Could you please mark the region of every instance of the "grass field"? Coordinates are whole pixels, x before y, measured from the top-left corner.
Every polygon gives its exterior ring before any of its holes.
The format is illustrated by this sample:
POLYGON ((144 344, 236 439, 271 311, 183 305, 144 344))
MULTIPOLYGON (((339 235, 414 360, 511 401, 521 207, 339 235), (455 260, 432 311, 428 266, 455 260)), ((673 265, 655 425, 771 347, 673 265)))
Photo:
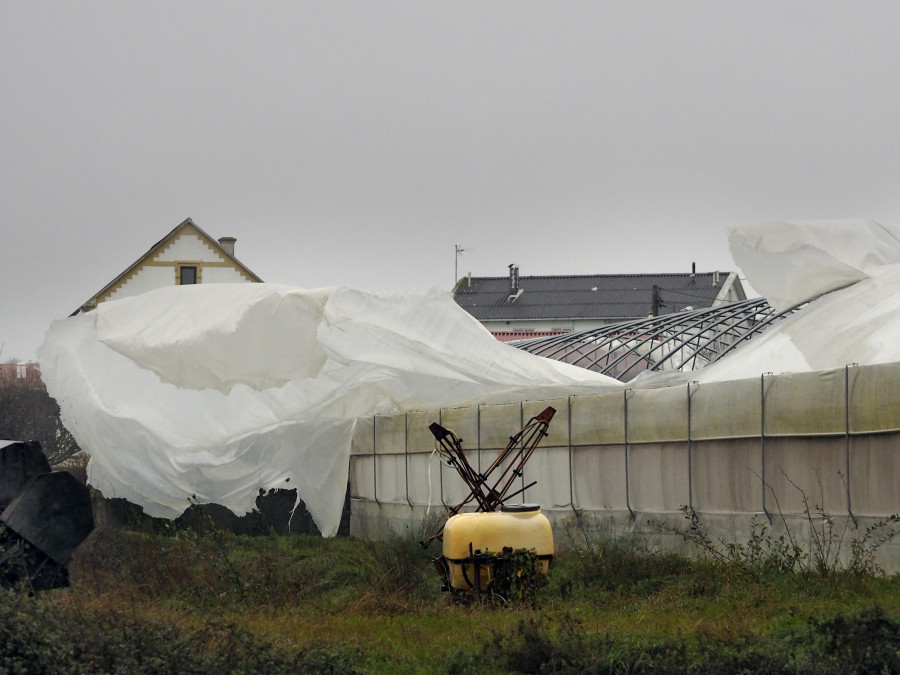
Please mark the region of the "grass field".
POLYGON ((517 672, 675 673, 766 672, 805 673, 900 672, 900 583, 866 566, 819 568, 762 534, 745 549, 717 549, 720 554, 689 560, 626 541, 605 541, 580 532, 557 533, 557 541, 568 539, 545 581, 528 602, 454 599, 442 591, 431 561, 438 547, 423 552, 414 535, 379 543, 300 536, 245 536, 169 528, 161 532, 97 529, 76 553, 70 565, 72 588, 30 595, 19 592, 0 592, 0 673, 494 673, 517 672))

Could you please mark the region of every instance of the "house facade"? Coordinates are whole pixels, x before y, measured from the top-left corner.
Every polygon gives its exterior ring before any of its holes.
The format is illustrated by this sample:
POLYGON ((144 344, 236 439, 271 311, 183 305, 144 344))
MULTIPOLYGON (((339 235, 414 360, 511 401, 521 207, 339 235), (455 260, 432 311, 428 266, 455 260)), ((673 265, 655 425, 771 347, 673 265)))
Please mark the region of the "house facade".
POLYGON ((235 257, 235 238, 229 237, 214 239, 188 218, 170 232, 124 271, 73 312, 72 316, 94 309, 101 302, 135 295, 166 286, 205 283, 235 283, 246 282, 257 283, 263 281, 235 257))
POLYGON ((39 364, 34 362, 20 362, 11 361, 4 363, 0 363, 0 386, 8 386, 13 385, 31 388, 37 388, 42 386, 41 374, 39 364))
POLYGON ((520 276, 517 266, 510 264, 508 277, 465 277, 459 280, 454 289, 454 298, 458 304, 486 327, 498 340, 507 341, 560 334, 578 330, 595 328, 630 320, 722 305, 746 299, 746 294, 736 272, 716 272, 698 273, 694 269, 689 273, 539 276, 520 276))

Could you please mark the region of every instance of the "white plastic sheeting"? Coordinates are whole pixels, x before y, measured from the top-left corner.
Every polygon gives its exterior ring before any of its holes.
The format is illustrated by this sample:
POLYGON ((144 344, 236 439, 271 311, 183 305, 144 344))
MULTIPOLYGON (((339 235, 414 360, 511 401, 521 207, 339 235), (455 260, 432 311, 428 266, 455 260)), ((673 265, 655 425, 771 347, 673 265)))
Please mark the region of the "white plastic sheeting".
POLYGON ((891 265, 872 272, 871 276, 851 286, 831 293, 818 299, 721 360, 692 374, 701 381, 719 381, 758 376, 763 373, 799 372, 837 368, 853 363, 872 364, 900 361, 900 265, 891 265))
POLYGON ((572 366, 536 357, 498 342, 443 291, 414 296, 374 295, 348 289, 303 290, 271 284, 218 284, 167 288, 99 305, 95 311, 53 323, 39 352, 43 377, 52 396, 60 403, 63 422, 90 456, 89 481, 108 497, 122 497, 140 505, 153 516, 175 517, 185 510, 193 496, 199 503, 217 502, 240 514, 250 510, 260 489, 295 487, 324 535, 334 535, 339 524, 347 482, 352 423, 358 416, 481 402, 544 398, 622 386, 616 380, 572 366))
POLYGON ((729 233, 730 249, 735 262, 742 270, 754 288, 774 307, 780 310, 789 309, 830 291, 851 285, 866 278, 874 271, 884 266, 900 263, 900 230, 862 219, 831 221, 772 221, 733 228, 729 233))
POLYGON ((870 364, 900 361, 900 231, 865 220, 848 221, 802 222, 777 221, 738 228, 730 233, 731 251, 752 286, 763 293, 773 306, 784 309, 810 301, 808 305, 720 361, 691 375, 700 381, 721 381, 758 376, 763 373, 800 372, 838 368, 851 363, 870 364))
MULTIPOLYGON (((597 404, 596 414, 612 420, 624 404, 622 383, 586 370, 531 355, 498 342, 446 294, 437 291, 418 296, 372 295, 344 288, 308 291, 268 284, 216 285, 168 288, 100 305, 95 311, 53 323, 39 352, 44 381, 60 404, 64 423, 92 458, 88 468, 91 483, 109 497, 126 497, 154 515, 173 517, 184 511, 192 494, 200 502, 218 502, 241 514, 251 509, 259 489, 296 487, 324 535, 336 532, 344 498, 354 420, 362 416, 618 391, 597 404)), ((777 222, 737 228, 730 235, 732 252, 753 286, 782 309, 818 299, 719 362, 683 377, 705 383, 757 377, 761 374, 833 369, 852 363, 900 362, 900 243, 896 231, 866 220, 822 223, 777 222)), ((685 404, 681 393, 632 393, 634 407, 646 400, 652 411, 650 431, 684 435, 677 409, 685 404)), ((700 419, 693 433, 716 435, 759 424, 755 414, 744 420, 732 409, 702 433, 700 419)), ((606 442, 623 435, 623 424, 598 424, 592 414, 590 421, 576 420, 574 427, 606 442)), ((490 448, 519 427, 514 409, 496 441, 479 429, 482 447, 490 448)), ((654 388, 670 380, 647 376, 631 386, 654 388)), ((482 424, 490 422, 495 409, 485 409, 482 424)), ((388 490, 387 475, 378 483, 388 490)), ((751 395, 758 383, 747 382, 751 395)))

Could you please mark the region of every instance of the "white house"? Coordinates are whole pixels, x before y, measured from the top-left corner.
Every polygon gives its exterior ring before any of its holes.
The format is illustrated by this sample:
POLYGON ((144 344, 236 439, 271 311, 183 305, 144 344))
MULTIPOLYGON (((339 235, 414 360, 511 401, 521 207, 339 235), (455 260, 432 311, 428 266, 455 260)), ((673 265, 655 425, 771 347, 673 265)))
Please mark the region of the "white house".
POLYGON ((215 240, 188 218, 170 232, 141 257, 75 311, 71 316, 92 310, 101 302, 135 295, 164 286, 209 283, 262 282, 260 278, 234 256, 235 241, 234 237, 225 237, 215 240))

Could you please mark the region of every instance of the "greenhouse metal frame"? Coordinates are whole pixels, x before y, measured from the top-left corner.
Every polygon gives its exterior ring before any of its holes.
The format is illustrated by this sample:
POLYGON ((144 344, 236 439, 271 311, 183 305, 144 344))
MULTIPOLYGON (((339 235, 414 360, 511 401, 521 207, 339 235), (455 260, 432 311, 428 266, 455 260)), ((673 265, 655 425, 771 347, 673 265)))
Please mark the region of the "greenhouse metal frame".
POLYGON ((690 371, 714 362, 735 348, 791 314, 796 308, 777 312, 763 297, 710 308, 687 311, 628 321, 546 337, 516 341, 509 344, 530 353, 565 362, 613 377, 625 383, 645 371, 675 370, 690 371))

